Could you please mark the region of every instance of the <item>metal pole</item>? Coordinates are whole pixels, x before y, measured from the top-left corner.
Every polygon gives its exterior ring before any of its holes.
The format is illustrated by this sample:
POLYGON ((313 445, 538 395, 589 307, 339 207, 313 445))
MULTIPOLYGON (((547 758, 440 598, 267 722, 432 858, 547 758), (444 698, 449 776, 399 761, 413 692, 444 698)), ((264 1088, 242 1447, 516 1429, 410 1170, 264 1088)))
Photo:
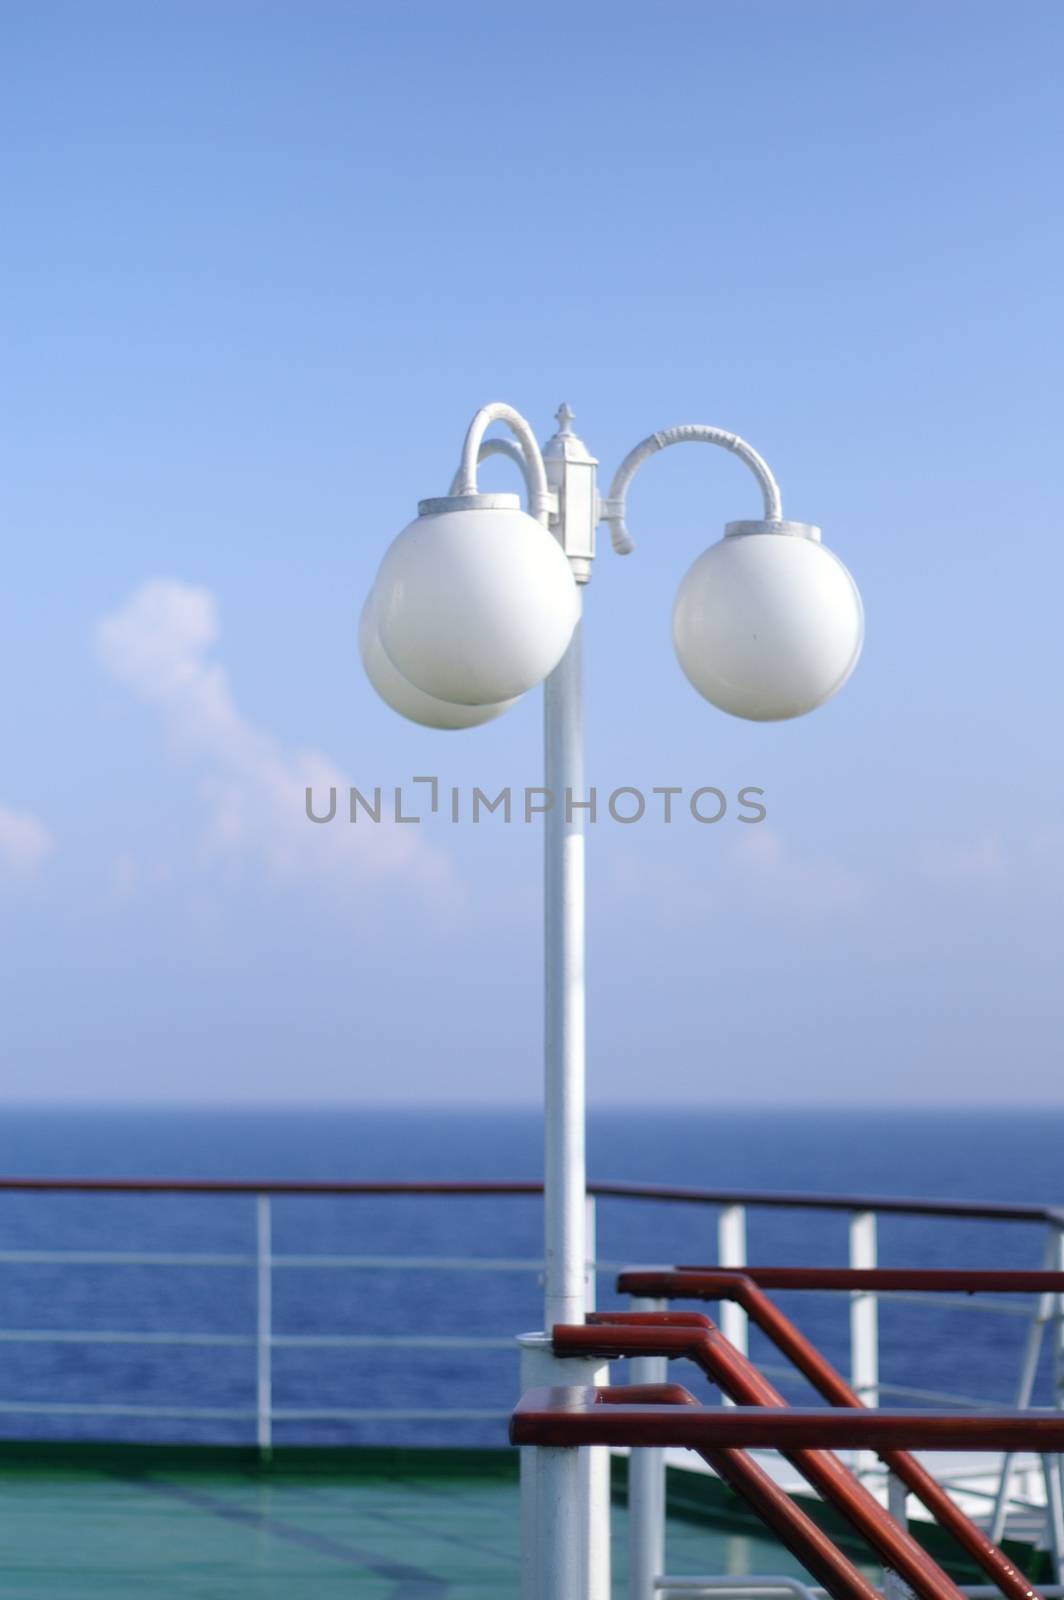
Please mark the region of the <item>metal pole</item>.
POLYGON ((1042 1461, 1047 1503, 1048 1539, 1052 1555, 1054 1581, 1059 1584, 1064 1581, 1064 1499, 1062 1495, 1057 1456, 1046 1454, 1041 1457, 1042 1461))
MULTIPOLYGON (((582 1600, 610 1600, 609 1506, 609 1450, 605 1447, 580 1447, 569 1453, 579 1458, 578 1496, 583 1557, 582 1600), (600 1486, 605 1490, 601 1499, 597 1498, 600 1486)), ((609 1368, 596 1357, 555 1357, 550 1338, 542 1331, 519 1336, 522 1392, 546 1385, 579 1386, 608 1383, 609 1368)), ((520 1447, 521 1568, 521 1600, 541 1600, 545 1567, 552 1558, 537 1542, 542 1525, 538 1499, 540 1479, 539 1450, 533 1446, 520 1447)))
MULTIPOLYGON (((538 1452, 535 1446, 522 1446, 519 1450, 519 1471, 521 1550, 521 1600, 541 1600, 543 1584, 540 1568, 541 1558, 538 1501, 538 1481, 539 1475, 538 1452)), ((519 1336, 520 1358, 520 1388, 522 1394, 541 1383, 544 1371, 546 1335, 535 1333, 519 1336)))
MULTIPOLYGON (((893 1473, 889 1473, 887 1480, 887 1510, 903 1529, 908 1529, 907 1506, 907 1492, 905 1484, 893 1473)), ((885 1600, 911 1600, 913 1592, 907 1583, 892 1569, 884 1569, 883 1580, 883 1589, 885 1600)))
POLYGON ((543 1567, 540 1576, 540 1600, 584 1600, 586 1542, 580 1495, 581 1471, 580 1452, 573 1448, 537 1447, 536 1452, 537 1479, 536 1504, 539 1548, 542 1554, 543 1567))
MULTIPOLYGON (((1031 1404, 1046 1323, 1059 1316, 1059 1296, 1046 1293, 1038 1298, 1026 1337, 1014 1405, 1018 1409, 1027 1409, 1031 1404)), ((1010 1505, 1012 1484, 1015 1472, 1016 1452, 1007 1452, 1003 1457, 1000 1477, 989 1529, 989 1537, 995 1543, 1000 1543, 1005 1531, 1010 1505)), ((1046 1271, 1059 1270, 1060 1260, 1059 1230, 1050 1228, 1041 1264, 1046 1271)), ((1054 1405, 1059 1406, 1061 1402, 1060 1392, 1054 1389, 1054 1405)))
POLYGON ((545 818, 545 1327, 548 1334, 556 1323, 583 1323, 585 1312, 585 856, 584 811, 566 802, 584 799, 582 672, 582 624, 579 620, 566 655, 544 684, 545 784, 554 801, 545 818))
MULTIPOLYGON (((1064 1296, 1056 1296, 1055 1313, 1052 1325, 1053 1339, 1053 1404, 1056 1409, 1064 1408, 1064 1296)), ((1057 1225, 1051 1232, 1052 1268, 1058 1271, 1064 1270, 1064 1231, 1057 1225)), ((1059 1453, 1056 1457, 1056 1505, 1064 1510, 1064 1459, 1059 1453)), ((1058 1552, 1056 1577, 1059 1583, 1064 1575, 1064 1529, 1062 1529, 1061 1548, 1058 1552)))
MULTIPOLYGON (((568 651, 544 685, 544 782, 551 799, 545 819, 545 1000, 544 1327, 548 1336, 556 1323, 583 1323, 588 1302, 588 1226, 585 1142, 585 818, 590 810, 585 793, 582 665, 582 620, 578 619, 568 651)), ((571 429, 572 413, 564 403, 557 414, 559 430, 544 448, 544 469, 558 508, 553 530, 568 558, 580 595, 591 574, 597 507, 595 461, 571 429)), ((588 1600, 609 1600, 609 1459, 605 1450, 580 1451, 576 1480, 584 1554, 581 1577, 588 1600)), ((552 1523, 541 1515, 539 1525, 541 1538, 552 1523)), ((608 1381, 608 1369, 599 1369, 593 1381, 608 1381)), ((541 1548, 544 1574, 553 1557, 541 1548)), ((560 1364, 552 1381, 567 1382, 560 1364)))
MULTIPOLYGON (((665 1451, 659 1447, 641 1447, 630 1450, 628 1468, 629 1567, 629 1600, 654 1600, 656 1581, 665 1570, 665 1451)), ((629 1363, 631 1384, 661 1383, 668 1379, 668 1358, 654 1356, 633 1358, 629 1363)), ((668 1309, 665 1300, 634 1297, 631 1309, 641 1312, 653 1312, 668 1309)))
POLYGON ((585 1246, 587 1254, 585 1277, 585 1312, 590 1313, 596 1309, 597 1284, 597 1211, 595 1195, 587 1194, 585 1204, 585 1246))
MULTIPOLYGON (((734 1204, 723 1207, 718 1217, 718 1261, 722 1267, 732 1268, 743 1267, 747 1264, 746 1209, 743 1205, 734 1204)), ((746 1312, 735 1302, 725 1301, 720 1308, 720 1328, 725 1337, 744 1355, 748 1349, 748 1322, 746 1312)))
MULTIPOLYGON (((851 1295, 850 1319, 851 1333, 851 1385, 864 1405, 874 1407, 878 1405, 879 1366, 878 1347, 878 1297, 873 1293, 857 1291, 851 1295)), ((874 1269, 877 1264, 877 1229, 875 1212, 864 1211, 851 1213, 849 1228, 849 1266, 856 1269, 874 1269)), ((877 1460, 873 1451, 854 1451, 852 1466, 859 1477, 865 1477, 876 1470, 877 1460)))
MULTIPOLYGON (((608 1447, 598 1446, 587 1449, 589 1600, 611 1600, 611 1457, 608 1447)), ((585 1205, 585 1241, 587 1253, 585 1292, 585 1310, 590 1313, 596 1309, 596 1260, 597 1252, 596 1229, 596 1202, 594 1196, 588 1194, 585 1205)), ((592 1381, 598 1383, 609 1383, 609 1367, 605 1365, 598 1368, 592 1381)))
MULTIPOLYGON (((582 622, 578 622, 569 649, 544 686, 545 785, 554 802, 545 818, 545 1277, 544 1327, 548 1335, 557 1323, 582 1323, 586 1318, 588 1257, 585 1130, 585 813, 577 803, 584 797, 582 662, 582 622)), ((609 1548, 608 1452, 580 1452, 579 1494, 586 1563, 583 1569, 588 1600, 608 1600, 610 1579, 609 1548)))
POLYGON ((257 1328, 256 1333, 257 1377, 257 1442, 260 1453, 268 1456, 272 1449, 272 1247, 271 1202, 269 1194, 259 1194, 256 1199, 257 1328))

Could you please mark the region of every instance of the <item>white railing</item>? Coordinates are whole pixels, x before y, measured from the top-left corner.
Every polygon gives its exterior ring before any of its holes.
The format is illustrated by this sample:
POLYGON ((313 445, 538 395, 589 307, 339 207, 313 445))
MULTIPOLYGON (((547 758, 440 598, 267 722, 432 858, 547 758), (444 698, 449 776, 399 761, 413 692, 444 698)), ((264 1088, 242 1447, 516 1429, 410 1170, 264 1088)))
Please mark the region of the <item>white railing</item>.
MULTIPOLYGON (((297 1184, 0 1179, 0 1191, 99 1193, 242 1195, 254 1200, 255 1246, 248 1252, 2 1249, 0 1264, 178 1268, 246 1270, 254 1276, 255 1320, 247 1332, 147 1331, 92 1329, 0 1329, 0 1343, 247 1348, 254 1365, 254 1407, 233 1407, 20 1399, 0 1393, 0 1414, 241 1421, 251 1424, 260 1449, 271 1449, 275 1423, 305 1421, 477 1421, 505 1419, 506 1408, 367 1406, 277 1406, 273 1354, 280 1349, 470 1351, 513 1349, 513 1339, 470 1333, 278 1333, 273 1323, 276 1274, 289 1272, 542 1273, 539 1258, 506 1256, 279 1253, 274 1250, 272 1207, 276 1196, 369 1195, 538 1195, 540 1186, 531 1183, 297 1184)), ((1051 1208, 815 1195, 749 1194, 618 1183, 592 1184, 588 1215, 589 1254, 594 1255, 595 1198, 698 1204, 717 1213, 716 1261, 721 1266, 742 1267, 747 1261, 748 1214, 753 1209, 806 1209, 841 1213, 849 1219, 849 1266, 875 1267, 877 1219, 884 1214, 1043 1223, 1047 1231, 1044 1265, 1064 1269, 1064 1215, 1051 1208)), ((883 1382, 879 1368, 878 1335, 880 1299, 941 1305, 1028 1320, 1013 1404, 1030 1405, 1046 1330, 1052 1333, 1055 1404, 1064 1403, 1061 1295, 1042 1295, 1031 1310, 998 1296, 961 1297, 927 1293, 849 1293, 850 1382, 865 1401, 874 1404, 880 1395, 980 1408, 996 1404, 981 1397, 883 1382)), ((722 1330, 741 1350, 747 1345, 746 1313, 726 1302, 721 1315, 722 1330)), ((1006 1458, 992 1515, 997 1537, 1008 1505, 1014 1462, 1006 1458)), ((610 1277, 624 1262, 590 1261, 589 1276, 610 1277)), ((767 1376, 793 1375, 792 1368, 765 1366, 767 1376)))
POLYGON ((268 1190, 255 1193, 256 1251, 249 1253, 12 1249, 0 1251, 0 1264, 219 1269, 244 1269, 254 1273, 256 1289, 255 1330, 246 1334, 201 1332, 82 1329, 0 1329, 0 1344, 230 1348, 244 1348, 254 1353, 256 1401, 255 1408, 160 1404, 0 1399, 0 1415, 24 1415, 254 1422, 258 1447, 266 1453, 272 1448, 274 1423, 301 1421, 468 1421, 503 1420, 510 1415, 506 1408, 446 1407, 278 1407, 273 1399, 273 1353, 278 1349, 468 1351, 513 1350, 514 1338, 475 1335, 411 1334, 277 1334, 273 1328, 274 1277, 280 1271, 516 1272, 542 1274, 542 1263, 534 1258, 287 1253, 275 1254, 272 1247, 272 1196, 268 1190))

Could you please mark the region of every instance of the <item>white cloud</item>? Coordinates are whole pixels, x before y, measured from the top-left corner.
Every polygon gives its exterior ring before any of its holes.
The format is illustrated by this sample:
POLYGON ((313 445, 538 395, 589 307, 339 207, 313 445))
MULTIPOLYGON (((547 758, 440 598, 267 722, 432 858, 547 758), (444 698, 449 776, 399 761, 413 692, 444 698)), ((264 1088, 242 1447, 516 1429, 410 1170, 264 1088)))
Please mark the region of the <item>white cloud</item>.
POLYGON ((775 895, 782 895, 809 912, 837 911, 856 906, 865 898, 866 882, 860 875, 840 862, 824 857, 801 857, 792 851, 779 833, 764 824, 748 827, 732 843, 729 861, 745 886, 757 885, 775 895))
POLYGON ((718 847, 699 853, 696 840, 683 862, 643 855, 636 849, 612 856, 608 869, 613 890, 626 901, 639 903, 640 912, 668 928, 705 926, 749 913, 778 915, 802 922, 856 911, 868 897, 869 882, 842 863, 825 857, 805 857, 796 853, 778 832, 763 823, 735 828, 731 837, 721 833, 718 847))
MULTIPOLYGON (((176 580, 158 579, 145 583, 121 607, 98 622, 95 642, 110 674, 158 712, 176 758, 201 767, 205 823, 199 846, 209 860, 234 859, 265 867, 275 880, 295 883, 314 877, 343 891, 381 881, 401 882, 437 899, 452 897, 456 886, 450 863, 411 826, 347 824, 344 800, 351 782, 325 755, 314 750, 286 749, 273 736, 244 719, 236 705, 225 668, 210 657, 220 635, 217 604, 211 592, 176 580), (305 816, 305 789, 311 784, 319 811, 333 786, 338 790, 337 819, 327 826, 314 826, 305 816)), ((121 871, 122 887, 128 890, 139 876, 127 862, 121 871)))
POLYGON ((921 853, 919 857, 920 865, 927 876, 936 881, 977 880, 995 878, 1002 874, 1007 865, 1005 852, 998 838, 988 835, 970 842, 940 841, 921 853))
POLYGON ((0 807, 0 880, 7 881, 31 878, 55 851, 56 845, 52 834, 40 819, 28 812, 20 812, 0 807))
POLYGON ((1056 863, 1064 858, 1064 824, 1053 822, 1038 826, 1030 835, 1030 848, 1035 855, 1045 861, 1056 863))

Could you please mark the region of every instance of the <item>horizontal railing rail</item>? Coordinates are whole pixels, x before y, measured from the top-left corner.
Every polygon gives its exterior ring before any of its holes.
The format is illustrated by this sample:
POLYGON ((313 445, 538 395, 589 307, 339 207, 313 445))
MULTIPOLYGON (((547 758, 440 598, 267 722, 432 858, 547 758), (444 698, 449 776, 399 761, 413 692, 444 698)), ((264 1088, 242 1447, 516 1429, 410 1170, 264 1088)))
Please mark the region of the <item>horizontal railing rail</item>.
MULTIPOLYGON (((776 1209, 800 1209, 1016 1222, 1052 1222, 1064 1227, 1064 1207, 1029 1203, 987 1202, 859 1194, 829 1195, 803 1191, 739 1190, 592 1180, 587 1192, 594 1196, 690 1204, 776 1209)), ((170 1178, 35 1177, 0 1176, 0 1191, 38 1192, 235 1194, 256 1195, 406 1195, 539 1196, 543 1184, 531 1181, 401 1181, 367 1180, 349 1181, 170 1178)))
POLYGON ((680 1384, 544 1388, 528 1391, 511 1414, 510 1443, 559 1447, 598 1445, 774 1450, 859 1448, 939 1451, 1002 1450, 1060 1453, 1064 1448, 1064 1413, 1048 1409, 1009 1410, 978 1415, 890 1409, 707 1407, 680 1384))
MULTIPOLYGON (((743 1266, 741 1276, 765 1290, 934 1290, 940 1293, 972 1295, 989 1291, 1001 1293, 1035 1293, 1064 1291, 1064 1272, 1046 1270, 988 1269, 806 1268, 747 1265, 743 1266)), ((673 1280, 688 1274, 706 1284, 730 1275, 734 1269, 710 1267, 703 1265, 682 1265, 668 1269, 673 1280)), ((651 1291, 628 1286, 627 1281, 623 1293, 645 1293, 651 1291)), ((625 1279, 641 1272, 640 1268, 624 1268, 625 1279)))

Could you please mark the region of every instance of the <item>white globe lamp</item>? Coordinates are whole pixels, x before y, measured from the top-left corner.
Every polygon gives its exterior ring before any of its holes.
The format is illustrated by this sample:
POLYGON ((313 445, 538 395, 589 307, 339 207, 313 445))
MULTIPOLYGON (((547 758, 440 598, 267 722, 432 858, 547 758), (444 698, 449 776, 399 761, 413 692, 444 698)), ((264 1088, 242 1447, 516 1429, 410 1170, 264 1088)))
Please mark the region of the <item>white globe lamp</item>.
POLYGON ((403 677, 387 655, 381 642, 375 614, 375 595, 371 592, 362 610, 359 626, 359 646, 362 663, 369 681, 381 699, 392 709, 408 720, 422 726, 444 730, 458 730, 482 725, 499 717, 514 704, 514 700, 479 706, 461 705, 438 699, 425 693, 403 677))
POLYGON ((697 691, 719 709, 756 722, 795 718, 823 704, 846 682, 857 662, 863 642, 863 610, 857 586, 843 563, 821 543, 820 529, 807 524, 781 521, 748 521, 727 523, 724 538, 703 552, 682 580, 673 611, 673 642, 683 671, 697 691))
POLYGON ((471 493, 420 502, 418 518, 399 534, 383 558, 375 585, 376 619, 384 652, 404 679, 431 698, 459 705, 496 708, 547 678, 566 652, 579 614, 578 593, 565 553, 545 527, 521 509, 516 495, 471 493))

